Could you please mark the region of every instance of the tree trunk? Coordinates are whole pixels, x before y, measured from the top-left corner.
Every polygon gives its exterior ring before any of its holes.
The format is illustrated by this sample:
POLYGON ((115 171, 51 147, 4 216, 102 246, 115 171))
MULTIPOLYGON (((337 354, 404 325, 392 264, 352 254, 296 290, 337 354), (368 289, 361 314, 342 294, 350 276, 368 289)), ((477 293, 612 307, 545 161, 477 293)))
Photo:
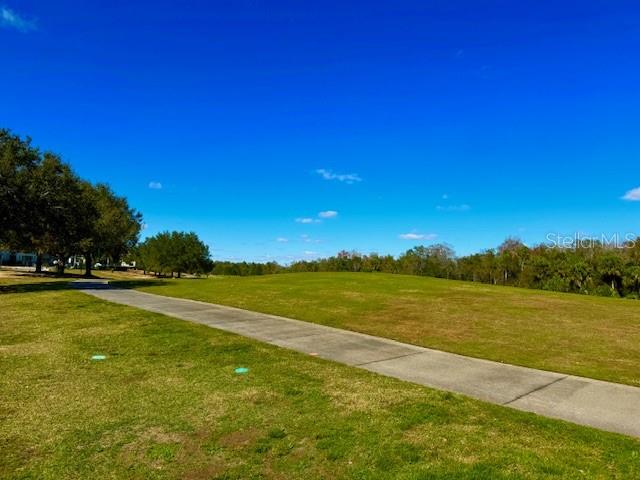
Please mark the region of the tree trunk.
POLYGON ((86 255, 85 253, 85 272, 84 276, 87 277, 91 277, 92 275, 92 257, 91 253, 87 253, 86 255))
POLYGON ((181 278, 181 272, 177 272, 177 278, 181 278))
POLYGON ((57 275, 61 276, 64 275, 65 267, 64 255, 60 257, 58 257, 58 262, 56 266, 56 271, 57 275))
POLYGON ((38 253, 36 257, 35 272, 37 273, 41 273, 42 271, 43 259, 43 255, 40 253, 38 253))

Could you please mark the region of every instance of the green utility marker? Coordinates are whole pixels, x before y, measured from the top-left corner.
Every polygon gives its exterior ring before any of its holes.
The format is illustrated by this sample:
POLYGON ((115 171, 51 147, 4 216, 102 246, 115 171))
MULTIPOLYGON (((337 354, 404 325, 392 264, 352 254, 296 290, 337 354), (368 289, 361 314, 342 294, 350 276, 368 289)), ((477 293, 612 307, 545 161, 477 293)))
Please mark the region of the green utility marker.
POLYGON ((105 360, 106 358, 106 356, 104 355, 93 355, 91 358, 91 360, 105 360))
POLYGON ((235 369, 235 373, 238 374, 245 374, 249 372, 249 369, 245 367, 239 367, 235 369))

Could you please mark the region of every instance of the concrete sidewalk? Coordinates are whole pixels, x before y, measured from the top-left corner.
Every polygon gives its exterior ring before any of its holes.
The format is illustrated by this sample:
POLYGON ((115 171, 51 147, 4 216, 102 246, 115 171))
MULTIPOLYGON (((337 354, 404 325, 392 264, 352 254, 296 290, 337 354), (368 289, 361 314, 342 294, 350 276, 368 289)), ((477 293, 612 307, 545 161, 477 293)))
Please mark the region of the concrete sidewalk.
POLYGON ((102 299, 202 324, 287 348, 419 384, 463 394, 489 402, 614 432, 640 437, 640 388, 488 361, 415 346, 386 339, 281 317, 196 301, 161 296, 133 290, 110 288, 105 280, 74 281, 73 286, 102 299))

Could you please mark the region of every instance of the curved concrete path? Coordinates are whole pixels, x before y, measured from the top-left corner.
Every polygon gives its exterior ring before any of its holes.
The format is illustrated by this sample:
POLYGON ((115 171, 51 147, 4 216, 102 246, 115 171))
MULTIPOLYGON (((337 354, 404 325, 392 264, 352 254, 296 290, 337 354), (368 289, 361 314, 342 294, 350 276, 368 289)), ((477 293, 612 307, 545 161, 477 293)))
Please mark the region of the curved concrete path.
POLYGON ((614 432, 640 437, 640 388, 478 359, 402 343, 391 340, 272 315, 196 301, 162 296, 126 289, 111 288, 105 280, 81 280, 73 283, 75 287, 104 300, 135 307, 206 325, 283 347, 419 384, 458 393, 489 402, 614 432))

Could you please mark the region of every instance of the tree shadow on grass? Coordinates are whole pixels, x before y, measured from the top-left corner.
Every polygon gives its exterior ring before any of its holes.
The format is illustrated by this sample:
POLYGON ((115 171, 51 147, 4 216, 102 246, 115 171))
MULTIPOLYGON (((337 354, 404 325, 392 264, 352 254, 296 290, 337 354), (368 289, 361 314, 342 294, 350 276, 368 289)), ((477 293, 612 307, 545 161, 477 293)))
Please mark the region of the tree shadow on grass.
MULTIPOLYGON (((161 278, 149 279, 116 280, 110 280, 109 285, 114 288, 131 289, 150 287, 158 287, 168 285, 168 280, 161 278)), ((171 280, 182 282, 201 281, 206 279, 206 277, 183 277, 179 279, 175 278, 171 280)))
POLYGON ((62 290, 72 288, 69 282, 79 279, 96 279, 96 276, 87 277, 81 274, 66 272, 62 274, 55 272, 49 272, 45 271, 38 273, 31 271, 24 271, 0 268, 1 280, 6 279, 10 282, 15 282, 17 283, 0 284, 0 294, 5 293, 24 293, 42 291, 49 291, 62 290))
MULTIPOLYGON (((77 290, 103 289, 107 288, 122 289, 132 289, 148 287, 158 287, 166 285, 167 281, 160 279, 140 279, 124 280, 104 279, 96 276, 88 277, 72 274, 66 274, 62 278, 69 278, 70 282, 60 281, 47 281, 28 283, 29 282, 4 285, 0 284, 0 294, 64 290, 68 289, 77 290), (72 280, 77 279, 87 279, 100 280, 108 280, 108 285, 99 283, 94 284, 90 282, 73 284, 72 280)), ((181 281, 193 281, 202 280, 205 278, 182 278, 181 281)), ((53 275, 29 275, 39 277, 48 276, 52 278, 60 278, 53 275)), ((22 277, 29 276, 24 274, 22 277)))
POLYGON ((156 287, 166 285, 167 282, 163 280, 153 280, 138 279, 134 280, 110 280, 109 285, 113 288, 129 289, 133 289, 147 287, 156 287))
POLYGON ((5 285, 0 285, 0 294, 23 293, 49 291, 66 290, 71 288, 68 282, 58 281, 60 282, 48 282, 26 283, 21 283, 5 285))

